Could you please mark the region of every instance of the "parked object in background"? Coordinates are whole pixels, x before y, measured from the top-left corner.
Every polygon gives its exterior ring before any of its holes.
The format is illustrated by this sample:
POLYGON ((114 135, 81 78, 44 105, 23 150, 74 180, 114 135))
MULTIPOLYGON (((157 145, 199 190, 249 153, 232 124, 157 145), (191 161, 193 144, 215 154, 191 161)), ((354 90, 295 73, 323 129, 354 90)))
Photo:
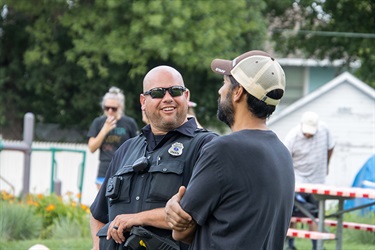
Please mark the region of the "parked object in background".
MULTIPOLYGON (((358 172, 353 182, 353 187, 367 188, 374 189, 375 191, 375 154, 371 157, 370 157, 360 170, 358 172)), ((344 208, 347 209, 351 209, 351 208, 367 204, 373 201, 369 200, 371 199, 364 198, 360 198, 362 199, 357 199, 349 200, 345 201, 344 208)), ((375 205, 373 205, 364 208, 360 210, 360 215, 365 215, 371 212, 375 213, 375 205)))

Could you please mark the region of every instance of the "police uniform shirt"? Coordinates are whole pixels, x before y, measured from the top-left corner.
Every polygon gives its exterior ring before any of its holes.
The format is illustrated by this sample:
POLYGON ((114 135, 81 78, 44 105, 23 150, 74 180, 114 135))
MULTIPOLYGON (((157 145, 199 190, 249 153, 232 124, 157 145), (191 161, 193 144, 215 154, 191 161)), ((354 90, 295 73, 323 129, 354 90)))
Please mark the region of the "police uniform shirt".
MULTIPOLYGON (((128 140, 119 148, 114 157, 107 172, 105 180, 94 201, 90 208, 92 214, 94 218, 104 223, 107 223, 114 219, 116 215, 120 214, 135 213, 165 206, 166 202, 176 193, 181 185, 187 185, 190 179, 195 162, 199 158, 201 147, 218 135, 214 133, 197 129, 196 123, 194 117, 176 129, 169 132, 157 143, 149 125, 145 126, 140 135, 128 140), (105 196, 107 184, 109 179, 123 169, 121 174, 122 182, 121 191, 117 200, 111 200, 105 196), (131 167, 136 160, 143 156, 147 157, 149 166, 145 171, 135 172, 131 167)), ((170 235, 171 230, 164 230, 170 235)), ((152 230, 159 235, 158 230, 152 230)))

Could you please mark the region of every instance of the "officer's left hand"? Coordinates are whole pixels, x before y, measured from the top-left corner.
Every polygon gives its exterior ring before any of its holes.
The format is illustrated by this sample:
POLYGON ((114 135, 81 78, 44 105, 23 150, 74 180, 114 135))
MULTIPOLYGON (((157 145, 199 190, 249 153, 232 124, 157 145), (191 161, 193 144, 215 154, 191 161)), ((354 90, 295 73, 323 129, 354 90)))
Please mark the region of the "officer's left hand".
POLYGON ((123 232, 130 231, 133 226, 138 225, 139 225, 139 222, 137 222, 137 214, 119 214, 121 215, 117 215, 110 225, 107 232, 107 240, 111 239, 112 238, 115 242, 119 244, 123 243, 126 239, 123 232))

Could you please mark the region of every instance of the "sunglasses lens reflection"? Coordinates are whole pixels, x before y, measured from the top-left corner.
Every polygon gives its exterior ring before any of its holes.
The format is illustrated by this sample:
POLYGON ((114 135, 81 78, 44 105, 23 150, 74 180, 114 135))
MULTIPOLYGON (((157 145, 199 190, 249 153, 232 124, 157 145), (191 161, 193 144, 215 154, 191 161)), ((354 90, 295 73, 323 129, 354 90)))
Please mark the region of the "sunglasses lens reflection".
POLYGON ((150 90, 150 94, 152 98, 163 98, 166 92, 164 89, 153 89, 155 90, 150 90))
POLYGON ((181 96, 185 90, 186 89, 179 88, 175 88, 171 87, 173 88, 169 88, 169 90, 168 90, 172 97, 174 97, 181 96))
POLYGON ((154 88, 148 91, 144 92, 144 95, 149 95, 153 98, 163 98, 165 95, 167 90, 172 97, 176 97, 181 96, 186 89, 184 87, 180 86, 173 86, 169 88, 154 88))

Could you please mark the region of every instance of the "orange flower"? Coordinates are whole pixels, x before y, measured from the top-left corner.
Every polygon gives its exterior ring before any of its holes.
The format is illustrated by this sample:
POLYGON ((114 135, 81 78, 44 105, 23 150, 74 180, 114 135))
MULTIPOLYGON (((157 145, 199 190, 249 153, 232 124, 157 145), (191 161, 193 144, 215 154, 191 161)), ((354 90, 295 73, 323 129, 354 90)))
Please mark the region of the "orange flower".
POLYGON ((3 200, 9 200, 7 201, 12 200, 14 199, 13 195, 3 190, 2 189, 1 194, 3 200))
POLYGON ((55 205, 53 204, 49 204, 46 209, 46 211, 53 211, 55 209, 55 205))
POLYGON ((81 204, 81 209, 87 213, 90 213, 90 209, 87 205, 81 204))

